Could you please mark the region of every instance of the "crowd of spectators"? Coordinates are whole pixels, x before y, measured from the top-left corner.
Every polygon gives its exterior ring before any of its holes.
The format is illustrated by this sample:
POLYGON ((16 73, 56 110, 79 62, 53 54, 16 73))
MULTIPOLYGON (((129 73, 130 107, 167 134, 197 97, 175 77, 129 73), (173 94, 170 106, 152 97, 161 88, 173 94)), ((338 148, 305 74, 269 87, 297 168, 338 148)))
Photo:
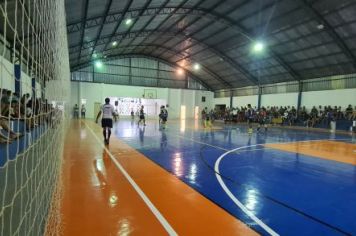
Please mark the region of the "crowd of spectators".
POLYGON ((58 114, 59 110, 53 108, 52 104, 49 104, 47 100, 44 99, 31 97, 31 95, 27 93, 20 97, 18 94, 9 90, 0 88, 0 143, 10 143, 24 135, 25 132, 29 132, 37 126, 44 123, 52 125, 51 126, 55 125, 55 120, 58 114), (12 121, 18 121, 24 123, 25 130, 22 132, 14 132, 10 125, 12 121))
MULTIPOLYGON (((318 124, 322 124, 329 125, 331 121, 342 120, 356 120, 356 105, 353 109, 352 105, 349 105, 346 109, 342 109, 341 106, 317 106, 319 107, 314 106, 309 110, 304 106, 298 110, 293 106, 273 106, 261 107, 259 111, 255 106, 253 117, 257 123, 259 112, 263 110, 267 112, 267 122, 271 124, 292 125, 298 124, 302 124, 308 127, 314 127, 318 124)), ((215 109, 211 111, 212 115, 214 119, 218 119, 225 120, 226 122, 230 121, 237 122, 247 122, 247 107, 237 107, 235 108, 226 108, 225 111, 219 111, 215 109)))

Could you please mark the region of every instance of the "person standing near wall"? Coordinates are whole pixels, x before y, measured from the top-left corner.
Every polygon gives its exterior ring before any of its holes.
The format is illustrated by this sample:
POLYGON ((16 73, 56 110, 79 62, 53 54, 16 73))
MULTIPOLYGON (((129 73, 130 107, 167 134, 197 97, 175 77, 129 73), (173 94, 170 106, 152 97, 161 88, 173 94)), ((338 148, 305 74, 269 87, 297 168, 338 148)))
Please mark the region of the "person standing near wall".
POLYGON ((159 123, 161 128, 164 129, 166 128, 166 124, 168 117, 168 112, 165 108, 165 106, 161 106, 159 117, 159 123))
POLYGON ((206 107, 202 110, 201 115, 202 122, 204 129, 205 127, 205 123, 207 116, 207 107, 206 107))
POLYGON ((131 109, 131 119, 134 120, 135 115, 133 109, 131 109))
POLYGON ((139 112, 139 117, 138 126, 141 122, 142 120, 145 127, 146 126, 145 122, 145 118, 144 107, 142 104, 140 111, 139 112))
POLYGON ((96 118, 96 123, 97 123, 99 118, 101 115, 102 113, 102 118, 101 123, 103 130, 104 142, 107 146, 109 144, 109 140, 111 135, 111 129, 113 125, 114 107, 114 106, 110 104, 110 99, 108 98, 105 99, 105 103, 101 108, 96 118))
POLYGON ((251 108, 251 104, 248 104, 247 107, 246 115, 248 126, 248 133, 251 134, 252 134, 253 130, 252 131, 252 126, 254 111, 252 107, 251 108))
POLYGON ((77 104, 76 103, 73 109, 73 118, 74 118, 78 119, 79 117, 79 108, 77 104))
POLYGON ((81 118, 85 119, 85 117, 86 109, 84 104, 82 104, 81 111, 81 118))
POLYGON ((266 109, 263 107, 262 107, 259 112, 258 115, 258 124, 257 131, 258 133, 263 125, 264 128, 266 133, 267 131, 267 123, 266 125, 267 120, 267 116, 266 109))

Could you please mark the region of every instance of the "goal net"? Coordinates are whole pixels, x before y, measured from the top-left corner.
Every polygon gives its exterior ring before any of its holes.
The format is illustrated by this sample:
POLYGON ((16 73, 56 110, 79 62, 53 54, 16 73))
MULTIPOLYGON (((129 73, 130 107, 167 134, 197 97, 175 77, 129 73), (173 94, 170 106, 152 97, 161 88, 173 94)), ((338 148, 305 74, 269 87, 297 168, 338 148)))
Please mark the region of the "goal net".
POLYGON ((65 17, 64 0, 0 0, 0 147, 0 235, 60 235, 60 214, 59 210, 61 185, 60 181, 62 153, 68 112, 66 105, 68 101, 70 92, 69 81, 70 77, 65 17))

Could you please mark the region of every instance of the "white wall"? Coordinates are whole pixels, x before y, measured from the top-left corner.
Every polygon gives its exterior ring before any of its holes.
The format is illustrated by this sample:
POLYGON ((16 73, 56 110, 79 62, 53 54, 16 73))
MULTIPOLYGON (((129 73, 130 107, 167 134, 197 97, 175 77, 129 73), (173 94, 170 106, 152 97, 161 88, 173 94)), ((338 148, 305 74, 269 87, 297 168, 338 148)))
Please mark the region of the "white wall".
MULTIPOLYGON (((344 109, 350 104, 354 107, 356 104, 356 89, 341 89, 339 90, 331 90, 319 91, 303 92, 302 95, 301 106, 305 106, 307 109, 311 109, 314 106, 325 106, 329 105, 334 106, 340 106, 344 109)), ((279 94, 270 94, 262 95, 261 100, 261 106, 293 106, 297 107, 298 99, 298 93, 281 93, 279 94)), ((233 97, 233 107, 238 107, 245 106, 249 103, 253 107, 258 105, 258 95, 250 96, 233 97)), ((218 104, 225 104, 229 106, 230 97, 226 97, 224 98, 213 98, 213 105, 218 104)))
POLYGON ((195 91, 193 90, 181 90, 181 105, 182 105, 186 106, 186 117, 189 118, 193 118, 194 116, 195 98, 195 91))
POLYGON ((202 110, 206 107, 209 109, 213 109, 215 106, 214 102, 213 104, 214 99, 214 95, 212 92, 208 91, 195 90, 195 106, 198 106, 199 108, 199 117, 200 115, 202 110), (202 97, 204 96, 205 98, 205 102, 202 101, 202 97))
POLYGON ((270 94, 262 95, 261 100, 261 107, 264 106, 264 107, 271 106, 292 106, 297 107, 298 95, 298 93, 281 93, 277 94, 270 94))
POLYGON ((341 106, 342 108, 346 108, 350 103, 353 107, 356 106, 356 89, 343 89, 341 90, 333 90, 319 91, 307 92, 303 92, 302 97, 301 105, 306 107, 308 109, 312 108, 313 105, 317 106, 321 105, 324 106, 328 105, 335 106, 341 106))
POLYGON ((26 74, 22 72, 21 73, 21 93, 24 94, 28 93, 32 95, 32 79, 26 74))
POLYGON ((180 118, 180 109, 181 105, 186 105, 186 118, 193 118, 195 106, 199 106, 201 111, 205 106, 212 110, 213 100, 213 93, 208 91, 189 90, 181 89, 157 88, 130 86, 117 85, 93 83, 77 82, 71 82, 71 104, 72 108, 76 104, 80 104, 81 99, 87 99, 87 118, 94 118, 94 103, 99 102, 103 104, 105 97, 126 97, 141 98, 144 93, 144 89, 152 89, 157 91, 157 99, 162 99, 166 100, 169 107, 168 109, 170 118, 180 118), (206 102, 201 102, 202 96, 206 96, 206 102))
POLYGON ((178 118, 180 115, 180 108, 182 99, 181 96, 181 91, 177 89, 169 89, 167 99, 167 104, 169 104, 168 113, 169 111, 169 117, 172 118, 178 118))
POLYGON ((248 105, 246 104, 251 104, 252 107, 257 107, 258 103, 258 97, 257 95, 253 95, 251 96, 245 96, 233 97, 233 107, 239 107, 243 106, 244 107, 248 105))
MULTIPOLYGON (((10 90, 14 92, 15 90, 15 83, 14 68, 13 64, 4 58, 0 56, 0 87, 3 88, 10 90)), ((32 80, 30 76, 23 72, 21 72, 21 95, 28 93, 32 94, 32 80)), ((36 82, 36 96, 39 97, 41 96, 41 88, 40 84, 36 82)))
POLYGON ((230 107, 230 97, 223 97, 221 98, 214 98, 213 100, 213 104, 215 108, 215 105, 226 105, 226 107, 230 107))
POLYGON ((9 61, 4 58, 0 56, 0 87, 6 89, 13 91, 15 90, 14 75, 14 66, 9 61))

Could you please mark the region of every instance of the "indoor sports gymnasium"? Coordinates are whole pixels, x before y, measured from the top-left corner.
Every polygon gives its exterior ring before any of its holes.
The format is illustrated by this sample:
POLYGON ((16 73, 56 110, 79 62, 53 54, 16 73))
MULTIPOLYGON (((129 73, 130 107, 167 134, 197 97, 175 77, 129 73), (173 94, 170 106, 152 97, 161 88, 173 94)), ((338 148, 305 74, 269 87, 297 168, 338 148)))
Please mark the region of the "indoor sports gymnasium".
POLYGON ((356 0, 0 0, 0 236, 95 236, 162 235, 205 236, 262 235, 313 236, 356 235, 356 0))

